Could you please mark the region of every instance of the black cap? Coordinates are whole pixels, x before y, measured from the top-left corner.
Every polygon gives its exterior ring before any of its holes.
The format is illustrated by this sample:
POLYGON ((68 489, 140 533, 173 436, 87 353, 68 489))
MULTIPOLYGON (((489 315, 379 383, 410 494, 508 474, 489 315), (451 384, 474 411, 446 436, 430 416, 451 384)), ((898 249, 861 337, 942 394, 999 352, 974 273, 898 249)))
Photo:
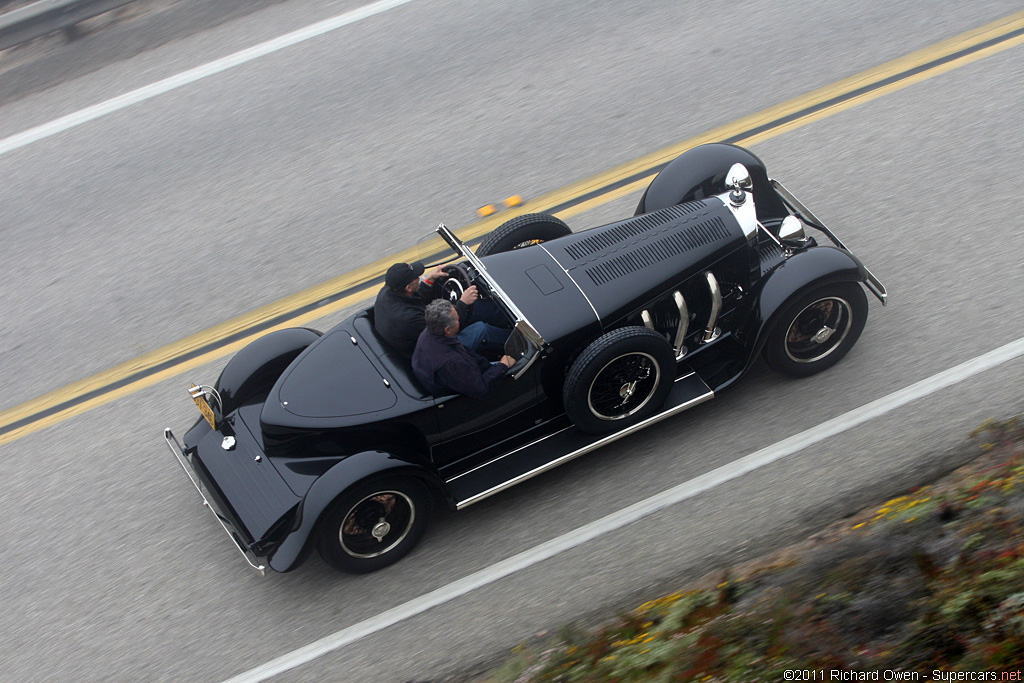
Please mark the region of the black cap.
POLYGON ((410 264, 404 263, 396 263, 389 267, 385 276, 385 283, 388 288, 394 290, 400 290, 407 286, 410 282, 422 275, 425 269, 423 262, 415 262, 410 264))

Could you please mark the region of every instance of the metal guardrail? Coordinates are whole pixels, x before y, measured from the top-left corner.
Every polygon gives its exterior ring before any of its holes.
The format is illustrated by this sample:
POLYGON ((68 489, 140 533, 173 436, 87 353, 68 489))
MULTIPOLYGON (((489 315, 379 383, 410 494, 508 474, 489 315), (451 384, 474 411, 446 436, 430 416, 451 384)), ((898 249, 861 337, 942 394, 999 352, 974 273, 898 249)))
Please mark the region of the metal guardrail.
POLYGON ((39 0, 31 4, 0 15, 0 51, 48 34, 63 30, 68 31, 72 38, 75 25, 82 21, 134 2, 134 0, 39 0))

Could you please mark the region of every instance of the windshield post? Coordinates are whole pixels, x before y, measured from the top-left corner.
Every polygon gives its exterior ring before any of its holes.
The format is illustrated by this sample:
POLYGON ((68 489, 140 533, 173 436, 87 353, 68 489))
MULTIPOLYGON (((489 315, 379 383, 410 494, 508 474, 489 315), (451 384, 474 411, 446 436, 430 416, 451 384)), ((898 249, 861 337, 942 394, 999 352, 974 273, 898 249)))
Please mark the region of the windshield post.
MULTIPOLYGON (((523 334, 524 338, 539 351, 547 343, 544 339, 529 321, 515 303, 493 279, 487 278, 487 285, 515 317, 514 327, 523 334)), ((487 276, 487 270, 481 259, 458 238, 443 222, 437 226, 436 231, 454 251, 467 260, 480 275, 487 276)), ((530 362, 513 375, 517 378, 537 358, 535 353, 530 362)))

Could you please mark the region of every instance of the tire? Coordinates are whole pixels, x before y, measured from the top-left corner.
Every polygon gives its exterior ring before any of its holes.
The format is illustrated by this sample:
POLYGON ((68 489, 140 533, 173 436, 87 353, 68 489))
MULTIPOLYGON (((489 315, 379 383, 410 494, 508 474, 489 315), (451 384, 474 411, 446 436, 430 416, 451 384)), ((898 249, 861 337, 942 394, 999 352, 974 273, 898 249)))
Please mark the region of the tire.
POLYGON ((570 234, 571 230, 564 222, 552 215, 536 213, 518 216, 504 223, 486 236, 476 250, 476 254, 481 257, 508 251, 555 239, 570 234))
POLYGON ((431 508, 430 493, 424 484, 413 478, 390 478, 358 485, 341 496, 325 514, 317 545, 319 553, 328 564, 339 571, 351 573, 369 573, 393 564, 410 552, 423 536, 428 525, 431 508))
POLYGON ((841 360, 855 344, 866 323, 868 308, 866 295, 859 284, 852 282, 842 282, 826 285, 797 298, 787 305, 769 333, 763 352, 765 360, 772 369, 784 375, 799 378, 806 377, 830 368, 841 360))
POLYGON ((676 367, 673 349, 662 335, 645 327, 624 327, 606 333, 586 347, 570 367, 563 388, 563 400, 567 415, 578 428, 590 434, 604 434, 624 429, 656 413, 663 404, 674 382, 676 367))

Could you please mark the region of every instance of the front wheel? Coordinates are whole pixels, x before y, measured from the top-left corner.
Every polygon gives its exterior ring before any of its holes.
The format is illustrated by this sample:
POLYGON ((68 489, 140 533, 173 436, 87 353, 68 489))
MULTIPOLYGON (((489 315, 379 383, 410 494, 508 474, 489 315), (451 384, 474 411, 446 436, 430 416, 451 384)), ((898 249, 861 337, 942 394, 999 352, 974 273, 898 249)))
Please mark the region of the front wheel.
POLYGON ((676 371, 674 352, 663 336, 645 327, 626 327, 613 330, 603 335, 588 346, 573 363, 567 374, 563 390, 563 400, 567 414, 574 424, 582 430, 592 434, 603 434, 618 431, 637 423, 657 412, 664 402, 674 382, 676 371))
POLYGON ((425 485, 413 478, 393 478, 359 485, 339 498, 327 513, 318 542, 318 550, 325 561, 336 570, 352 573, 367 573, 381 569, 400 560, 416 545, 425 532, 429 521, 431 497, 425 485))
POLYGON ((769 366, 781 374, 797 378, 806 377, 832 367, 847 354, 859 337, 866 323, 868 304, 863 289, 855 282, 841 282, 824 286, 798 298, 787 306, 769 333, 764 349, 764 356, 769 366))

